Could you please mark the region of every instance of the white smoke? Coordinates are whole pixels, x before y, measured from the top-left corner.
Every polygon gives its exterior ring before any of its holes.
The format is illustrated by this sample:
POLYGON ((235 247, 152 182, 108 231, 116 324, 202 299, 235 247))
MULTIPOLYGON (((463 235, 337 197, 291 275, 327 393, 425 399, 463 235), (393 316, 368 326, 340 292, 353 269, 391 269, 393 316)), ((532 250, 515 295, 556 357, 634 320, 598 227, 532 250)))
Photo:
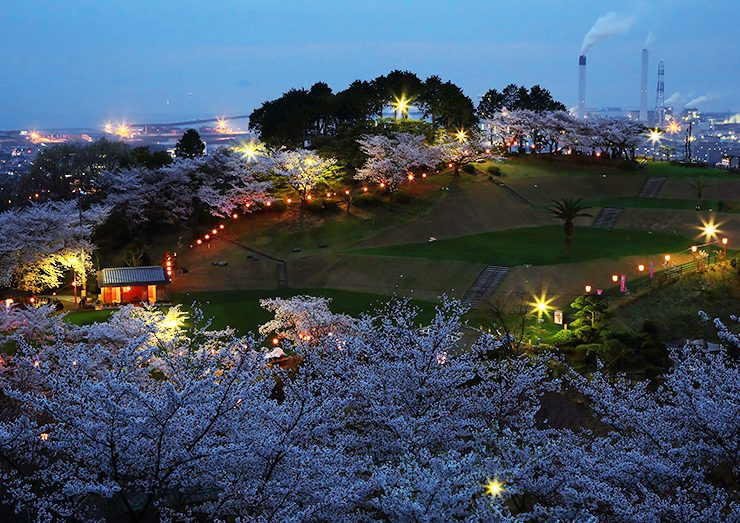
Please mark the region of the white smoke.
POLYGON ((674 92, 669 98, 664 101, 665 105, 670 106, 672 106, 680 101, 681 97, 679 92, 674 92))
POLYGON ((623 17, 614 12, 610 12, 600 17, 599 17, 593 26, 584 38, 581 50, 581 55, 585 55, 591 47, 600 41, 614 35, 623 34, 629 30, 634 21, 634 17, 623 17))
POLYGON ((717 98, 717 95, 710 94, 706 95, 702 95, 684 104, 684 108, 690 107, 688 108, 694 107, 699 104, 717 98))
POLYGON ((651 44, 655 41, 655 36, 654 34, 651 30, 647 35, 645 43, 644 48, 649 48, 651 44))

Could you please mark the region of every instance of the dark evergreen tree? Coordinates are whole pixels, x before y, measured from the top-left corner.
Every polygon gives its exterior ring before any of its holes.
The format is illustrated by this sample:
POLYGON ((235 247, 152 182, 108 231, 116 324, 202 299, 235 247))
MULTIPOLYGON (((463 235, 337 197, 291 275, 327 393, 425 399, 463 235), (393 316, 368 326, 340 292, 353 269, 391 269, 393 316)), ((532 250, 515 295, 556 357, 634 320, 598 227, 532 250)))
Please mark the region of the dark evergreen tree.
POLYGON ((188 129, 183 135, 176 145, 175 152, 175 156, 182 158, 194 158, 198 156, 203 156, 205 153, 205 145, 201 139, 199 133, 193 129, 188 129))

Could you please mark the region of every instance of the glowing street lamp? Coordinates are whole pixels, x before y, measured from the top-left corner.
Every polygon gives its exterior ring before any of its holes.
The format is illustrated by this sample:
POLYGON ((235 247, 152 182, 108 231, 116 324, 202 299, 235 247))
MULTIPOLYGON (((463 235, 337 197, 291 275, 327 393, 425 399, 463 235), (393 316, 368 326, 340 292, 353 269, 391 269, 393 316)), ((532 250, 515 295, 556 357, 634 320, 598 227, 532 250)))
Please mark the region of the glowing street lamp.
POLYGON ((723 258, 726 258, 726 252, 728 240, 728 238, 724 237, 723 239, 722 237, 723 251, 724 249, 723 258))
POLYGON ((467 134, 463 128, 459 129, 456 135, 456 139, 457 138, 459 142, 463 142, 467 138, 467 134))
POLYGON ((664 257, 666 263, 670 262, 671 258, 670 254, 666 254, 664 257))
POLYGON ((495 498, 497 497, 501 497, 503 492, 503 483, 496 479, 488 482, 486 486, 486 494, 491 496, 495 498))
POLYGON ((395 102, 392 103, 392 105, 396 114, 400 113, 403 120, 404 116, 408 118, 409 109, 410 105, 410 100, 406 98, 406 96, 402 94, 401 98, 395 98, 395 102))
POLYGON ((592 289, 591 285, 586 285, 585 287, 585 291, 588 295, 590 293, 592 289))
POLYGON ((617 274, 613 274, 615 275, 612 275, 612 279, 613 283, 617 283, 619 278, 617 274))

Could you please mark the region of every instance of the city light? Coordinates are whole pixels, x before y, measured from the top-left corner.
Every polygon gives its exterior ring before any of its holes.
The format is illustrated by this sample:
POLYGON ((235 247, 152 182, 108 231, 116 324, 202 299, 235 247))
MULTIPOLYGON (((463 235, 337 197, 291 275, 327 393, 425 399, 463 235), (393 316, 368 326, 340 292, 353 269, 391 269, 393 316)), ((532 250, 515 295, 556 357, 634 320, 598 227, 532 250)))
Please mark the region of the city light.
POLYGON ((467 138, 467 134, 464 129, 459 129, 456 135, 456 139, 457 138, 459 142, 463 142, 467 138))
POLYGON ((554 309, 550 304, 554 298, 547 299, 544 292, 539 297, 533 294, 533 300, 530 304, 533 308, 532 313, 536 312, 539 318, 541 318, 543 314, 548 315, 550 309, 554 309))
POLYGON ((648 135, 649 140, 651 141, 654 146, 656 144, 654 143, 659 143, 661 139, 660 135, 660 131, 656 128, 656 129, 650 131, 648 135))

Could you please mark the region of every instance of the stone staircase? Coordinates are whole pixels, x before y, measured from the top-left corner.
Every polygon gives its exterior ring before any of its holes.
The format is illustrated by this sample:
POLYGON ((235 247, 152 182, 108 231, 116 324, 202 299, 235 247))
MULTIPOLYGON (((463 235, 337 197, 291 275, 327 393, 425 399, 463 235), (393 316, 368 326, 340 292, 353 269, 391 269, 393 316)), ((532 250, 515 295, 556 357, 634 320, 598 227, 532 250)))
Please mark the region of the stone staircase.
POLYGON ((528 206, 532 204, 525 198, 509 186, 501 181, 496 181, 496 183, 510 194, 519 201, 524 204, 528 206))
POLYGON ((503 280, 510 270, 510 267, 493 265, 488 265, 481 273, 471 288, 466 294, 462 301, 465 305, 474 307, 487 302, 490 298, 495 290, 503 280))
POLYGON ((653 198, 657 197, 661 190, 666 180, 666 177, 648 177, 644 183, 637 196, 643 198, 653 198))
POLYGON ((623 208, 608 207, 604 207, 599 213, 593 222, 592 227, 597 228, 613 228, 623 211, 623 208))

